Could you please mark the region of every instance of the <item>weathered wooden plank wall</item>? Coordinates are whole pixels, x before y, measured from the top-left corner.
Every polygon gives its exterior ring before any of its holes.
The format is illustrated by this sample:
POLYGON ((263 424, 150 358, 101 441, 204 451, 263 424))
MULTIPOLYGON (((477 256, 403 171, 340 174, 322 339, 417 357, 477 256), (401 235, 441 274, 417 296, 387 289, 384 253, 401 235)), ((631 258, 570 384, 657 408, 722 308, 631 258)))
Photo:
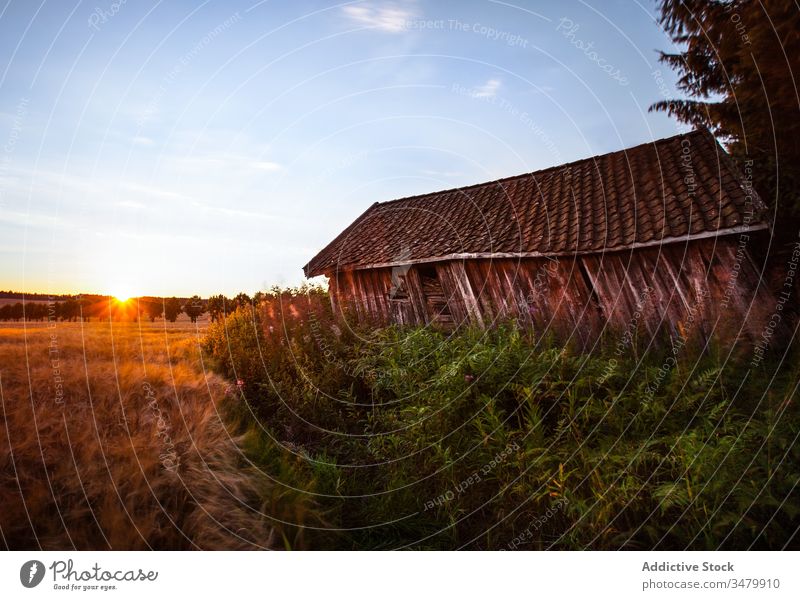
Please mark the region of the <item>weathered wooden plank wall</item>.
POLYGON ((563 258, 484 259, 461 261, 444 261, 426 265, 413 265, 402 274, 406 284, 400 297, 389 297, 393 281, 391 268, 344 271, 331 278, 329 289, 336 306, 350 306, 359 319, 380 323, 425 324, 436 322, 458 325, 468 322, 487 327, 512 317, 538 331, 552 330, 561 336, 588 344, 606 329, 622 330, 652 337, 664 329, 676 337, 697 333, 705 339, 715 330, 745 327, 748 337, 757 337, 775 297, 760 281, 759 273, 748 253, 739 248, 736 235, 628 251, 563 258), (444 313, 432 307, 442 305, 442 295, 446 302, 444 313), (436 299, 426 298, 425 288, 430 296, 435 287, 436 299), (431 277, 438 279, 441 291, 431 277))
POLYGON ((590 289, 580 272, 580 265, 574 261, 537 259, 504 259, 469 261, 463 265, 485 323, 492 324, 510 318, 515 318, 541 331, 554 329, 560 334, 575 335, 586 341, 596 332, 599 321, 598 310, 590 289))
POLYGON ((759 335, 771 306, 775 306, 775 296, 760 281, 759 273, 747 252, 737 252, 737 241, 735 237, 692 241, 687 244, 673 244, 630 252, 583 257, 582 261, 591 280, 604 318, 611 328, 626 329, 636 325, 641 333, 653 336, 657 330, 666 330, 675 338, 696 334, 707 340, 713 332, 731 334, 741 333, 753 339, 759 335))

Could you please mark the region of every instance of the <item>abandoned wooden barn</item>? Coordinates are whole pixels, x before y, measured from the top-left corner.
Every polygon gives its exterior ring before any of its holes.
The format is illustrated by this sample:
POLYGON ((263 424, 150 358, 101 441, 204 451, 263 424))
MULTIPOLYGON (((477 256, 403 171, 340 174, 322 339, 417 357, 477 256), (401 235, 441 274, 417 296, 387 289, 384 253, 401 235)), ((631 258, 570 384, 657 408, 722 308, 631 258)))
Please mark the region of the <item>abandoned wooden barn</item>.
POLYGON ((510 318, 538 329, 554 331, 590 341, 607 327, 653 334, 665 327, 677 336, 698 330, 705 338, 724 323, 749 327, 753 335, 764 306, 774 306, 774 295, 764 287, 749 248, 768 228, 766 209, 746 179, 708 131, 699 130, 627 149, 493 182, 373 204, 304 267, 306 276, 327 275, 331 299, 337 308, 349 307, 358 318, 380 323, 459 325, 468 321, 485 327, 510 318))

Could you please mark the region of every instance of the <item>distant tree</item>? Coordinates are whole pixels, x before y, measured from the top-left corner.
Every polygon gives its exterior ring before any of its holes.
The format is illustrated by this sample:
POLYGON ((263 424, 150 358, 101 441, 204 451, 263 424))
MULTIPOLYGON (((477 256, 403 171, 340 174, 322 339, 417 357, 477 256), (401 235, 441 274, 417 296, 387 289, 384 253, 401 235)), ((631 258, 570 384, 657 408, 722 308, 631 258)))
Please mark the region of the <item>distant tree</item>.
POLYGON ((24 308, 21 302, 17 302, 11 306, 10 313, 10 318, 14 320, 14 321, 18 321, 24 317, 24 308))
POLYGON ((72 321, 77 319, 79 315, 80 308, 77 300, 73 299, 68 299, 61 303, 61 312, 63 320, 72 321))
POLYGON ((182 311, 182 307, 181 302, 178 298, 173 297, 164 300, 164 315, 166 319, 171 322, 175 322, 182 311))
POLYGON ((82 313, 85 321, 89 322, 91 318, 103 318, 104 312, 107 308, 109 302, 104 297, 93 295, 85 295, 87 296, 82 296, 80 301, 82 313))
POLYGON ((192 323, 196 323, 198 317, 206 311, 203 301, 199 296, 195 295, 188 300, 184 306, 183 311, 189 316, 192 323))
POLYGON ((97 310, 94 304, 93 299, 89 296, 79 296, 78 301, 79 308, 79 312, 81 317, 84 322, 90 322, 91 318, 96 315, 97 310))
POLYGON ((164 312, 164 302, 160 299, 156 298, 152 298, 145 302, 145 311, 147 315, 151 322, 153 322, 162 316, 164 312))
POLYGON ((706 127, 723 140, 733 158, 741 164, 749 160, 753 186, 772 211, 775 232, 779 239, 796 238, 800 220, 800 109, 797 98, 797 83, 800 79, 800 13, 795 3, 784 0, 660 0, 660 22, 680 50, 673 53, 661 52, 660 61, 679 73, 678 89, 689 98, 661 100, 652 105, 649 110, 664 111, 686 124, 706 127))
POLYGON ((31 320, 42 321, 47 315, 47 304, 39 302, 30 302, 26 307, 26 319, 31 320))
POLYGON ((234 307, 248 307, 252 306, 252 301, 249 295, 243 292, 241 292, 235 296, 233 300, 234 307))
POLYGON ((212 321, 216 321, 223 317, 230 309, 231 305, 231 301, 221 294, 209 297, 207 304, 207 310, 212 321))

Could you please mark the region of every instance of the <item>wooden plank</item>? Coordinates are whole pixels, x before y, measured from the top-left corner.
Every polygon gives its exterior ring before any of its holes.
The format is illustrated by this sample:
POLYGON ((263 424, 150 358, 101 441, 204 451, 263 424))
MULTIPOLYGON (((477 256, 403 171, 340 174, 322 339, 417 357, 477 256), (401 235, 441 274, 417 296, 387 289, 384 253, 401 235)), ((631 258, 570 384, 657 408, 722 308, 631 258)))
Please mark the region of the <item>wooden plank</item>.
POLYGON ((607 314, 607 309, 604 298, 605 288, 598 279, 598 274, 600 270, 598 258, 588 255, 581 258, 584 270, 595 294, 597 297, 598 310, 602 321, 607 322, 610 320, 610 314, 607 314))
POLYGON ((493 304, 489 278, 489 270, 492 261, 467 261, 464 265, 468 280, 473 291, 485 324, 493 324, 496 312, 493 304))
POLYGON ((466 318, 480 327, 484 327, 484 322, 477 301, 465 270, 464 265, 461 261, 454 261, 449 265, 454 287, 454 292, 460 296, 460 304, 464 309, 466 318))
POLYGON ((369 292, 364 284, 362 275, 358 272, 354 272, 353 282, 356 301, 361 305, 363 313, 363 319, 368 322, 374 318, 374 307, 369 292))
POLYGON ((496 296, 499 307, 499 311, 503 318, 513 317, 519 314, 518 298, 516 294, 515 272, 515 265, 513 260, 506 259, 498 262, 499 268, 497 272, 498 276, 497 281, 496 296))
POLYGON ((340 307, 339 306, 339 299, 341 296, 338 273, 333 273, 328 276, 328 292, 332 313, 335 316, 339 314, 340 307))
POLYGON ((661 248, 660 265, 664 271, 670 278, 675 291, 682 304, 682 313, 687 313, 690 305, 690 300, 687 296, 685 286, 679 277, 680 261, 676 264, 672 264, 676 261, 674 253, 670 252, 670 248, 661 248))
POLYGON ((629 294, 627 304, 629 313, 628 313, 625 327, 629 329, 634 326, 638 329, 644 328, 650 339, 654 337, 658 330, 658 323, 648 316, 653 312, 646 310, 645 299, 649 296, 644 293, 648 287, 652 287, 653 281, 649 275, 645 260, 642 252, 634 252, 630 257, 625 270, 625 277, 629 294))
POLYGON ((423 278, 423 288, 430 310, 435 313, 434 317, 437 322, 444 323, 452 322, 457 325, 465 322, 468 318, 463 298, 460 293, 451 271, 449 263, 436 264, 436 278, 423 278))
POLYGON ((567 305, 569 312, 569 317, 574 334, 584 346, 590 344, 593 338, 593 331, 599 310, 597 307, 583 271, 580 259, 577 257, 569 261, 565 261, 563 266, 566 285, 565 289, 567 305))
POLYGON ((427 311, 426 303, 422 291, 422 287, 420 278, 417 268, 411 267, 406 275, 406 280, 409 294, 409 298, 414 316, 414 323, 420 325, 426 324, 430 321, 427 311))
POLYGON ((348 272, 343 272, 337 271, 336 278, 338 285, 338 305, 342 315, 346 312, 356 309, 352 305, 352 294, 350 288, 350 282, 351 274, 348 272))
POLYGON ((661 264, 665 259, 660 249, 649 249, 641 253, 640 260, 645 274, 649 279, 651 290, 644 303, 645 314, 657 336, 664 330, 674 336, 677 332, 674 326, 682 312, 683 302, 678 294, 672 279, 661 264))
POLYGON ((394 318, 393 311, 388 296, 392 285, 391 278, 391 269, 382 269, 373 271, 372 276, 372 285, 379 315, 379 321, 385 323, 392 322, 394 318))
POLYGON ((621 296, 622 290, 622 284, 619 277, 618 268, 619 261, 617 257, 608 255, 593 257, 587 257, 585 263, 587 274, 592 281, 604 319, 607 327, 619 329, 626 327, 626 317, 627 309, 624 300, 621 296))
POLYGON ((697 277, 694 272, 696 266, 692 258, 694 253, 688 247, 675 247, 666 248, 664 253, 670 260, 665 263, 668 269, 674 276, 679 293, 685 300, 686 304, 682 315, 677 324, 681 336, 688 336, 700 329, 702 332, 703 310, 703 287, 698 288, 697 277), (693 312, 695 316, 691 318, 693 312))
POLYGON ((550 326, 553 316, 550 298, 552 284, 551 280, 558 267, 558 261, 553 261, 538 259, 529 259, 523 262, 524 277, 526 281, 525 286, 525 305, 528 312, 528 318, 533 326, 543 331, 550 326))

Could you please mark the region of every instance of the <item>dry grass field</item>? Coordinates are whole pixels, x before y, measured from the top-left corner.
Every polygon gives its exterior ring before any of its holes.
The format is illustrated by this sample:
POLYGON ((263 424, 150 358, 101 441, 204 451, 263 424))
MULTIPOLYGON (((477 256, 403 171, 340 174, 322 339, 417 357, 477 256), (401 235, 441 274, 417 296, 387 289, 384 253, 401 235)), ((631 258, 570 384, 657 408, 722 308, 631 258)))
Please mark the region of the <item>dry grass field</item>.
POLYGON ((7 549, 214 549, 271 547, 276 536, 263 514, 264 482, 253 474, 225 426, 219 410, 223 400, 238 391, 204 368, 199 347, 202 332, 186 324, 142 323, 59 323, 0 324, 0 540, 7 549))

